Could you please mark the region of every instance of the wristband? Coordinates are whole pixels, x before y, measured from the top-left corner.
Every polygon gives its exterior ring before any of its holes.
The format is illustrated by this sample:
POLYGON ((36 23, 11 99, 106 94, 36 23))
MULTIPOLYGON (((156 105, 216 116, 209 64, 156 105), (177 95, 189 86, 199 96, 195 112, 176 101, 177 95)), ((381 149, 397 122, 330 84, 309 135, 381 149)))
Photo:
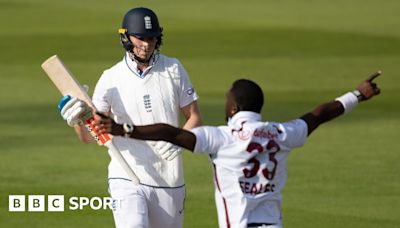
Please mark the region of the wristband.
POLYGON ((134 125, 129 124, 125 123, 123 125, 123 132, 125 137, 129 138, 134 129, 134 125))
POLYGON ((338 101, 343 105, 344 109, 344 113, 348 113, 349 112, 358 104, 359 100, 357 96, 352 92, 349 92, 341 96, 336 98, 335 101, 338 101))
POLYGON ((359 90, 355 90, 351 92, 357 97, 358 101, 360 101, 364 98, 362 94, 361 94, 359 90))

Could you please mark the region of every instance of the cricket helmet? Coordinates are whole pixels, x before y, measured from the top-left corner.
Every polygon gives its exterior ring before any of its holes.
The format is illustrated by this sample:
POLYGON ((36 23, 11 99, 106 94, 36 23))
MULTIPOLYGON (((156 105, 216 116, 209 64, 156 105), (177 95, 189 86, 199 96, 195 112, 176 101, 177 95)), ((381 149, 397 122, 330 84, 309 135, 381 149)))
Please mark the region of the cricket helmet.
POLYGON ((133 45, 130 40, 128 36, 135 36, 141 38, 153 37, 157 37, 158 41, 156 46, 157 50, 160 47, 162 38, 162 27, 160 27, 158 19, 155 13, 151 9, 140 7, 134 8, 128 11, 125 15, 122 22, 122 28, 118 30, 122 44, 127 51, 132 51, 133 45))

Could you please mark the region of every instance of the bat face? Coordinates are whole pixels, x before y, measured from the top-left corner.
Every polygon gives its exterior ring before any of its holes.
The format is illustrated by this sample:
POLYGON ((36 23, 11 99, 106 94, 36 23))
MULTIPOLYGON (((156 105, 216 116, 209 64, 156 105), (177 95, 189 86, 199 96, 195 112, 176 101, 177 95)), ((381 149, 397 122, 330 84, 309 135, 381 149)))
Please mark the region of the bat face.
MULTIPOLYGON (((45 61, 42 65, 43 70, 47 73, 48 76, 61 93, 63 95, 69 95, 70 98, 61 101, 65 103, 72 97, 76 97, 84 101, 94 110, 95 110, 94 106, 90 98, 83 87, 81 86, 79 82, 72 74, 68 69, 58 57, 56 54, 45 61)), ((99 145, 103 145, 112 138, 109 134, 99 134, 94 127, 93 123, 94 123, 93 113, 90 111, 83 115, 82 119, 88 131, 98 143, 99 145)))
POLYGON ((81 100, 85 101, 88 105, 94 109, 94 106, 90 98, 83 87, 81 86, 79 82, 62 62, 56 54, 45 61, 41 66, 51 80, 61 93, 63 96, 68 95, 79 98, 81 100))

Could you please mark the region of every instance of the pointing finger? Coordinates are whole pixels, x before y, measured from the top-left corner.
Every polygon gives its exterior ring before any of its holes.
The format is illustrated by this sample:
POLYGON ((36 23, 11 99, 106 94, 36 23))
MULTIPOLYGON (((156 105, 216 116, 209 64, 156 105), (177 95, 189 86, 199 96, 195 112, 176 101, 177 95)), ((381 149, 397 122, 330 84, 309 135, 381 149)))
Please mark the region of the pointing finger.
POLYGON ((376 78, 382 74, 382 70, 381 72, 380 70, 370 75, 367 80, 369 82, 371 82, 376 78))

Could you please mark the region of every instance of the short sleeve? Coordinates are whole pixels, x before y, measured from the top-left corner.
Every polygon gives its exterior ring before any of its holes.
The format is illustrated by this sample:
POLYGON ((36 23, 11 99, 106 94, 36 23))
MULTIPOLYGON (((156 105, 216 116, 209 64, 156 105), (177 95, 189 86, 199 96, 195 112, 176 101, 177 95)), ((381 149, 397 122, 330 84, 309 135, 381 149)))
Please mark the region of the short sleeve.
POLYGON ((180 86, 179 95, 180 99, 179 100, 179 104, 180 108, 184 107, 190 104, 198 99, 198 96, 193 86, 190 81, 189 77, 186 71, 180 62, 178 62, 178 67, 180 78, 180 86))
POLYGON ((106 70, 100 78, 95 87, 93 95, 92 100, 98 112, 109 112, 110 110, 109 88, 111 86, 109 81, 107 78, 106 70))
POLYGON ((196 153, 214 154, 218 152, 219 148, 223 146, 225 142, 225 138, 223 132, 220 128, 216 127, 206 126, 202 126, 204 127, 198 127, 190 130, 196 137, 196 144, 194 149, 193 152, 196 153))
POLYGON ((301 119, 297 119, 295 120, 283 123, 280 126, 284 132, 282 140, 284 141, 286 145, 292 148, 299 147, 303 146, 306 141, 308 134, 308 127, 305 121, 301 119))

